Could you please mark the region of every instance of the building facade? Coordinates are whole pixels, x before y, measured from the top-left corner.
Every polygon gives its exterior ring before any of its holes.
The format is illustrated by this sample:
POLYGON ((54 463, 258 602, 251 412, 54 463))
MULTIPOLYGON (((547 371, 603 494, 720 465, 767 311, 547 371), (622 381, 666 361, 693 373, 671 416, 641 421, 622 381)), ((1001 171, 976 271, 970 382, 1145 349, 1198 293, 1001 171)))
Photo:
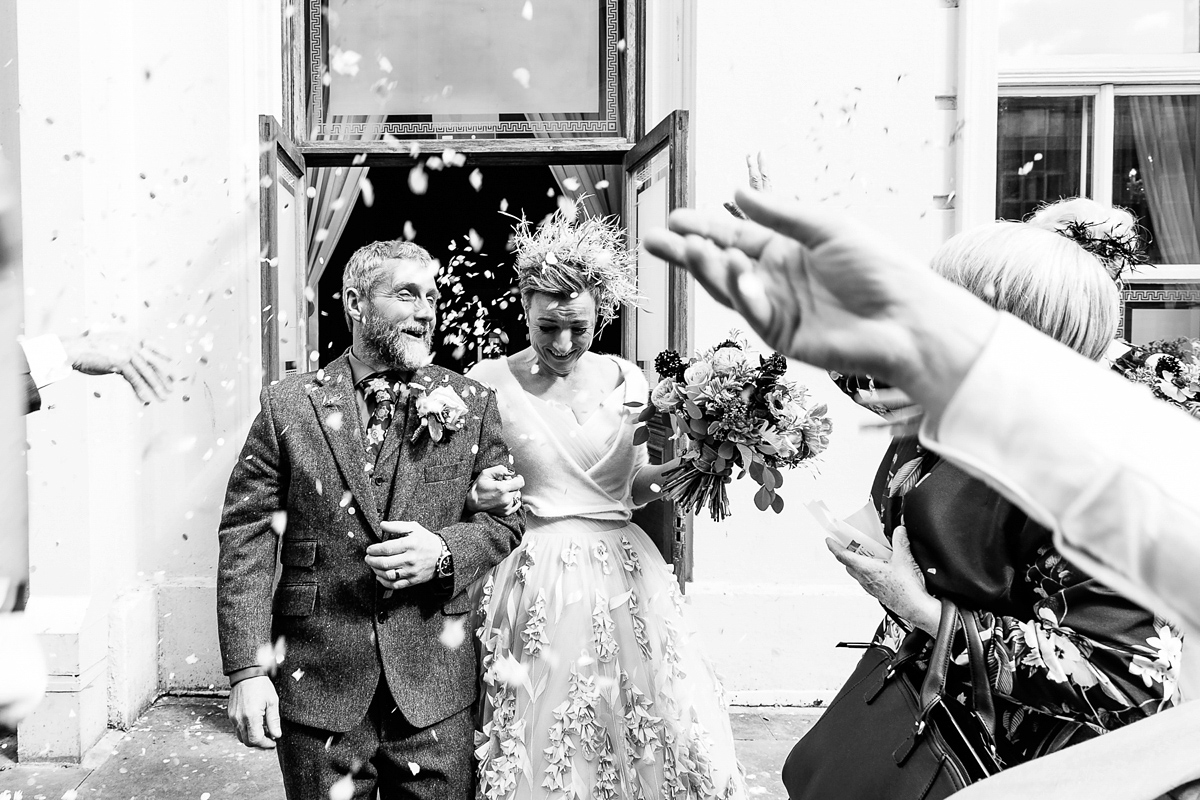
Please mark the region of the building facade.
MULTIPOLYGON (((434 172, 428 160, 450 147, 487 181, 512 166, 548 168, 560 187, 587 185, 636 231, 661 223, 673 204, 717 209, 746 178, 745 155, 765 152, 776 190, 843 209, 925 257, 956 230, 1026 210, 1033 203, 1076 192, 1144 208, 1165 248, 1127 296, 1127 336, 1200 335, 1199 259, 1189 247, 1197 216, 1195 103, 1200 91, 1197 3, 1188 0, 1088 3, 1053 0, 852 0, 602 0, 579 39, 585 66, 542 88, 536 66, 502 71, 498 89, 479 97, 429 91, 443 73, 389 52, 345 45, 373 29, 350 1, 282 0, 208 3, 0 0, 0 144, 19 188, 19 271, 26 334, 131 328, 178 358, 180 379, 170 401, 142 408, 118 377, 72 378, 45 389, 45 409, 27 417, 29 603, 51 672, 48 698, 19 730, 21 757, 79 759, 109 726, 127 727, 160 692, 223 692, 215 625, 216 533, 226 479, 255 411, 262 381, 321 363, 342 315, 317 284, 363 191, 356 169, 434 172), (1180 165, 1154 186, 1142 161, 1150 154, 1180 165), (595 97, 587 108, 562 102, 580 85, 595 97), (517 87, 546 93, 487 105, 517 87), (1171 149, 1146 153, 1150 141, 1173 142, 1171 149), (1171 129, 1150 130, 1171 109, 1171 129), (1141 30, 1137 43, 1113 33, 1141 30)), ((832 698, 855 658, 835 643, 869 639, 880 611, 829 555, 805 501, 819 498, 842 517, 862 507, 886 439, 862 428, 871 415, 839 395, 823 373, 794 363, 791 375, 829 405, 835 434, 819 469, 788 474, 781 515, 755 511, 748 482, 733 484, 733 517, 678 525, 661 513, 665 551, 685 574, 698 633, 737 703, 809 705, 832 698)), ((639 268, 651 305, 622 326, 621 351, 645 363, 663 345, 700 349, 723 340, 738 319, 642 253, 639 268)), ((537 3, 504 2, 505 24, 574 24, 537 3)), ((438 52, 470 51, 491 24, 463 17, 445 22, 456 34, 438 52)), ((552 65, 571 61, 559 46, 527 57, 552 65)))

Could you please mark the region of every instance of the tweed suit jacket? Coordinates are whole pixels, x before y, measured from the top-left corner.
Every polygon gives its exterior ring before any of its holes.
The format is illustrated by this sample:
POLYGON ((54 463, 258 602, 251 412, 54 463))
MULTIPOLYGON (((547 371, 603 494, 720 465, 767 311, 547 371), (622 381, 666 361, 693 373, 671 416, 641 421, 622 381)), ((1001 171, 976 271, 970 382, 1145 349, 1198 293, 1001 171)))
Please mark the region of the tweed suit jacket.
POLYGON ((382 673, 403 716, 418 728, 433 724, 474 703, 479 671, 470 636, 457 637, 455 627, 467 625, 467 587, 514 549, 524 529, 523 511, 503 518, 484 513, 465 516, 465 499, 476 475, 490 466, 510 463, 493 392, 481 384, 434 365, 418 370, 412 382, 453 387, 470 409, 463 428, 434 443, 420 425, 413 397, 386 436, 380 465, 396 454, 394 475, 370 475, 366 470, 362 431, 349 362, 345 354, 319 373, 291 376, 261 391, 261 408, 230 478, 221 522, 217 595, 219 635, 225 674, 259 664, 259 649, 284 636, 287 656, 274 678, 284 719, 334 732, 347 731, 364 719, 382 673), (453 592, 429 583, 394 592, 389 599, 364 560, 367 546, 382 540, 380 508, 393 520, 414 521, 441 535, 454 556, 453 592), (277 552, 282 566, 276 589, 277 552))

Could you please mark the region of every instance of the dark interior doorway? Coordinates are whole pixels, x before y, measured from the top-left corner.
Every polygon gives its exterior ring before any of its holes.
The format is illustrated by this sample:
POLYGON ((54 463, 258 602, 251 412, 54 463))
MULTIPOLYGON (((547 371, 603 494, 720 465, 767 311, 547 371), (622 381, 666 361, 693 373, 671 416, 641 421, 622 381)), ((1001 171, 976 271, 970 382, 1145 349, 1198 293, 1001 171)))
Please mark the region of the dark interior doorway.
MULTIPOLYGON (((344 324, 340 296, 342 270, 355 249, 374 241, 410 237, 442 263, 444 274, 435 345, 435 363, 457 371, 465 371, 479 359, 517 352, 528 345, 527 331, 515 286, 512 255, 507 247, 512 227, 522 215, 535 224, 557 209, 561 188, 547 166, 496 166, 479 168, 478 190, 471 181, 471 165, 428 172, 427 192, 414 195, 409 186, 409 169, 376 167, 368 172, 375 200, 369 207, 360 196, 318 285, 320 363, 322 367, 349 347, 350 335, 344 324)), ((605 329, 593 346, 595 352, 621 354, 621 327, 619 318, 605 329)))

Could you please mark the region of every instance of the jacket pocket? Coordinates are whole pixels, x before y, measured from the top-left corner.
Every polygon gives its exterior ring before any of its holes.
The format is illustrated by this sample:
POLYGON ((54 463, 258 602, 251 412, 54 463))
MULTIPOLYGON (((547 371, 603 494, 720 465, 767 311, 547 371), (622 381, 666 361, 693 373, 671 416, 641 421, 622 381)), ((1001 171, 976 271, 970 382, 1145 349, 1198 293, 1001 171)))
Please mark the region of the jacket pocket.
POLYGON ((472 604, 470 593, 466 591, 463 591, 442 606, 444 615, 457 615, 466 613, 471 610, 472 604))
POLYGON ((318 594, 318 587, 316 583, 305 583, 301 584, 281 584, 278 588, 275 599, 275 613, 286 616, 307 616, 312 614, 318 594))
POLYGON ((425 484, 451 480, 465 476, 470 468, 470 461, 460 461, 452 463, 430 465, 424 466, 423 475, 425 484))
POLYGON ((284 539, 281 557, 282 565, 290 567, 306 567, 310 568, 315 565, 317 550, 317 541, 313 540, 289 541, 284 539))

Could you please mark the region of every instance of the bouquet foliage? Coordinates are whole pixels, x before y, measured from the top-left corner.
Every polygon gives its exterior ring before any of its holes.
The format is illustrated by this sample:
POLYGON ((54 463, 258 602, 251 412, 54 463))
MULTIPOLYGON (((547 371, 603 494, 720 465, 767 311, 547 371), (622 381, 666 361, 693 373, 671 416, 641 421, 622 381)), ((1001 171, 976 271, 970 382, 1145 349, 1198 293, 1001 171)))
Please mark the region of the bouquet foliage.
POLYGON ((736 335, 686 363, 676 351, 663 351, 654 362, 661 379, 651 394, 651 404, 641 415, 647 421, 657 413, 666 414, 677 441, 685 445, 681 465, 665 473, 663 491, 688 510, 699 511, 705 507, 717 522, 729 515, 726 485, 739 468, 738 479, 748 473, 760 486, 754 501, 760 510, 772 509, 778 514, 785 504, 778 492, 783 483, 782 470, 809 461, 826 449, 832 428, 825 404, 811 405, 805 388, 784 379, 786 360, 778 352, 766 357, 752 353, 736 335))
POLYGON ((1145 345, 1132 346, 1130 350, 1113 363, 1113 368, 1128 379, 1147 386, 1154 395, 1179 407, 1195 417, 1200 418, 1200 340, 1180 338, 1172 340, 1158 340, 1145 345))

